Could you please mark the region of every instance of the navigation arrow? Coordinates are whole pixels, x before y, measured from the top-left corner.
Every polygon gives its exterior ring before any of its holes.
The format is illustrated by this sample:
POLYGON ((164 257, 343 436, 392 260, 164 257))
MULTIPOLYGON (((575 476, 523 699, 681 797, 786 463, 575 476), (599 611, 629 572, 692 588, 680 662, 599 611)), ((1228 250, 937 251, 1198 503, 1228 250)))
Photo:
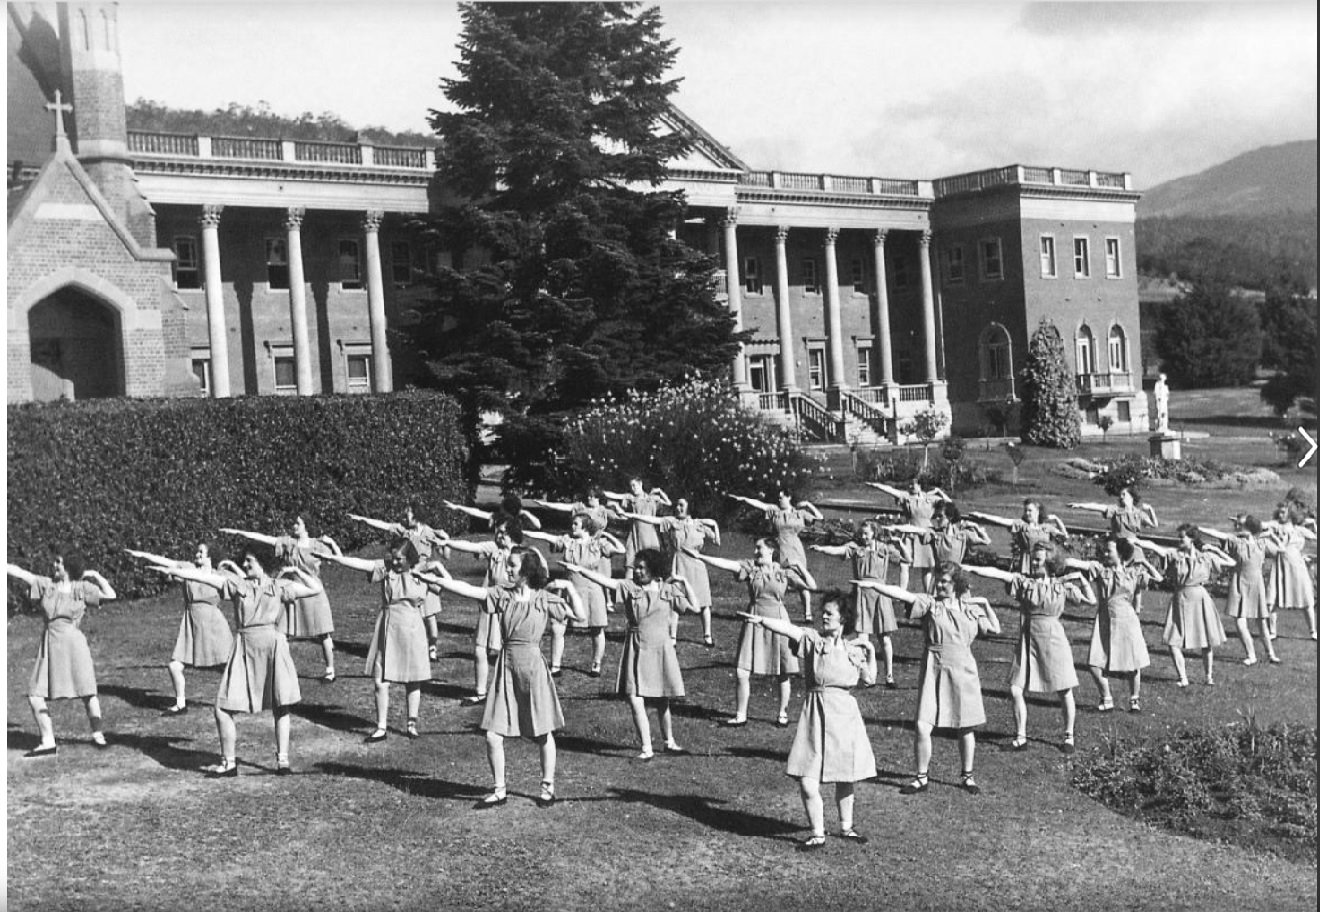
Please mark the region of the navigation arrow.
POLYGON ((1308 434, 1304 428, 1299 427, 1299 432, 1306 440, 1310 445, 1310 449, 1301 459, 1298 464, 1298 468, 1303 468, 1310 459, 1315 456, 1317 449, 1317 442, 1308 434))

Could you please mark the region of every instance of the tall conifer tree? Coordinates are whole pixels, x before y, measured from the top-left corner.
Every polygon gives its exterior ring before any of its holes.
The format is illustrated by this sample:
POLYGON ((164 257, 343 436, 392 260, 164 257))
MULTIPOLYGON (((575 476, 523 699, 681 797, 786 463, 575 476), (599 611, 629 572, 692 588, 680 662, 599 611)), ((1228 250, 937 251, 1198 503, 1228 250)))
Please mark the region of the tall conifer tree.
POLYGON ((689 151, 689 139, 665 128, 661 119, 678 82, 665 76, 677 52, 662 36, 659 10, 630 3, 469 3, 460 5, 463 23, 457 79, 443 81, 444 94, 458 110, 430 112, 439 139, 438 185, 454 196, 434 225, 440 244, 454 252, 454 269, 440 269, 434 297, 401 332, 425 363, 430 380, 456 393, 474 407, 496 409, 515 419, 563 412, 605 393, 648 387, 694 372, 726 373, 738 342, 731 315, 714 297, 714 260, 669 235, 685 216, 683 196, 658 190, 668 161, 689 151))
POLYGON ((1067 362, 1062 337, 1057 327, 1047 319, 1042 319, 1030 340, 1022 375, 1022 421, 1024 442, 1037 445, 1070 449, 1080 442, 1080 422, 1078 413, 1076 380, 1067 362))

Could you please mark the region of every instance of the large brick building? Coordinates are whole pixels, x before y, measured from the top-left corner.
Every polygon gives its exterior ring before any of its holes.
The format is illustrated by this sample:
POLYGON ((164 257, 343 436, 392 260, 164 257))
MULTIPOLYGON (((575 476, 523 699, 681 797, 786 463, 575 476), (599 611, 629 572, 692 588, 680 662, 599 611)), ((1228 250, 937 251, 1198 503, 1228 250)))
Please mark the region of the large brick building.
MULTIPOLYGON (((392 389, 403 352, 390 352, 385 331, 424 289, 415 282, 445 256, 408 231, 408 219, 434 208, 433 149, 259 138, 131 132, 126 129, 114 4, 68 2, 51 24, 36 5, 8 5, 10 179, 7 330, 10 402, 57 397, 348 393, 392 389), (56 92, 69 105, 67 138, 57 137, 56 92)), ((989 426, 988 408, 1016 395, 1028 337, 1043 316, 1071 338, 1084 429, 1098 431, 1099 416, 1109 414, 1119 432, 1147 429, 1137 356, 1139 335, 1133 231, 1136 195, 1127 174, 1016 165, 931 181, 754 170, 676 109, 665 124, 692 137, 693 153, 671 164, 668 188, 685 190, 690 209, 680 237, 721 257, 726 304, 754 335, 732 368, 747 400, 816 436, 836 439, 892 436, 900 419, 929 407, 948 412, 960 432, 989 426)))

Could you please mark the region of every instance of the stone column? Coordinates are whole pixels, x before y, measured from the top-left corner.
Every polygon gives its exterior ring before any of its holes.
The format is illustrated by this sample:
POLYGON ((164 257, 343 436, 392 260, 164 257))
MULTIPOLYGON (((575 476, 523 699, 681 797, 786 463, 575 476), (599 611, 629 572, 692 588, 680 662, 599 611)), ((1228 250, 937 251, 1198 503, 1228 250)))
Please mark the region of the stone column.
POLYGON ((931 245, 931 233, 922 231, 920 239, 919 259, 925 356, 926 378, 927 382, 934 382, 938 380, 936 348, 936 334, 935 311, 931 265, 930 261, 931 245))
POLYGON ((847 385, 845 378, 840 297, 836 256, 836 242, 839 232, 838 228, 826 228, 824 252, 826 319, 829 348, 829 370, 831 375, 827 387, 827 396, 830 408, 838 409, 841 398, 839 394, 847 385))
POLYGON ((873 233, 873 255, 876 286, 876 304, 875 323, 879 356, 879 384, 887 388, 894 385, 892 350, 887 283, 887 275, 885 263, 885 245, 887 230, 879 229, 873 233))
MULTIPOLYGON (((729 208, 720 222, 723 232, 728 300, 728 306, 734 318, 736 331, 740 333, 743 329, 741 306, 741 289, 736 231, 738 213, 736 208, 729 208)), ((735 388, 741 393, 749 390, 743 345, 740 345, 733 365, 732 377, 735 388)))
POLYGON ((790 390, 796 389, 795 358, 795 349, 792 328, 791 303, 789 297, 789 286, 786 241, 789 231, 788 226, 779 226, 775 233, 776 275, 775 283, 778 330, 780 345, 780 374, 781 388, 790 390))
POLYGON ((384 217, 383 210, 368 210, 362 224, 365 237, 366 265, 366 276, 372 355, 373 385, 374 391, 379 393, 392 392, 391 370, 387 344, 384 290, 379 241, 379 229, 384 217))
POLYGON ((287 232, 288 275, 292 338, 296 371, 296 387, 298 395, 311 395, 314 391, 305 294, 305 284, 301 245, 301 225, 305 212, 303 208, 291 207, 286 210, 285 225, 287 232))
POLYGON ((211 397, 216 398, 228 398, 231 394, 227 337, 227 327, 224 306, 218 228, 223 207, 218 205, 204 205, 199 222, 202 230, 203 268, 211 369, 211 397))

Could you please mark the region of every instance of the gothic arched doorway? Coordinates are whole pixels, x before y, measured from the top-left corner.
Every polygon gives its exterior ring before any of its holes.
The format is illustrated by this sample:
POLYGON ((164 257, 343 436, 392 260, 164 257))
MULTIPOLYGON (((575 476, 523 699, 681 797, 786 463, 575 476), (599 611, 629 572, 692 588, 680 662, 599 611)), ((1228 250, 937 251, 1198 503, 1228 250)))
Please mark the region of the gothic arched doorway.
POLYGON ((29 310, 28 319, 31 348, 32 391, 34 400, 45 401, 68 395, 76 399, 116 397, 124 395, 122 329, 118 312, 99 298, 75 286, 65 286, 42 299, 29 310))

